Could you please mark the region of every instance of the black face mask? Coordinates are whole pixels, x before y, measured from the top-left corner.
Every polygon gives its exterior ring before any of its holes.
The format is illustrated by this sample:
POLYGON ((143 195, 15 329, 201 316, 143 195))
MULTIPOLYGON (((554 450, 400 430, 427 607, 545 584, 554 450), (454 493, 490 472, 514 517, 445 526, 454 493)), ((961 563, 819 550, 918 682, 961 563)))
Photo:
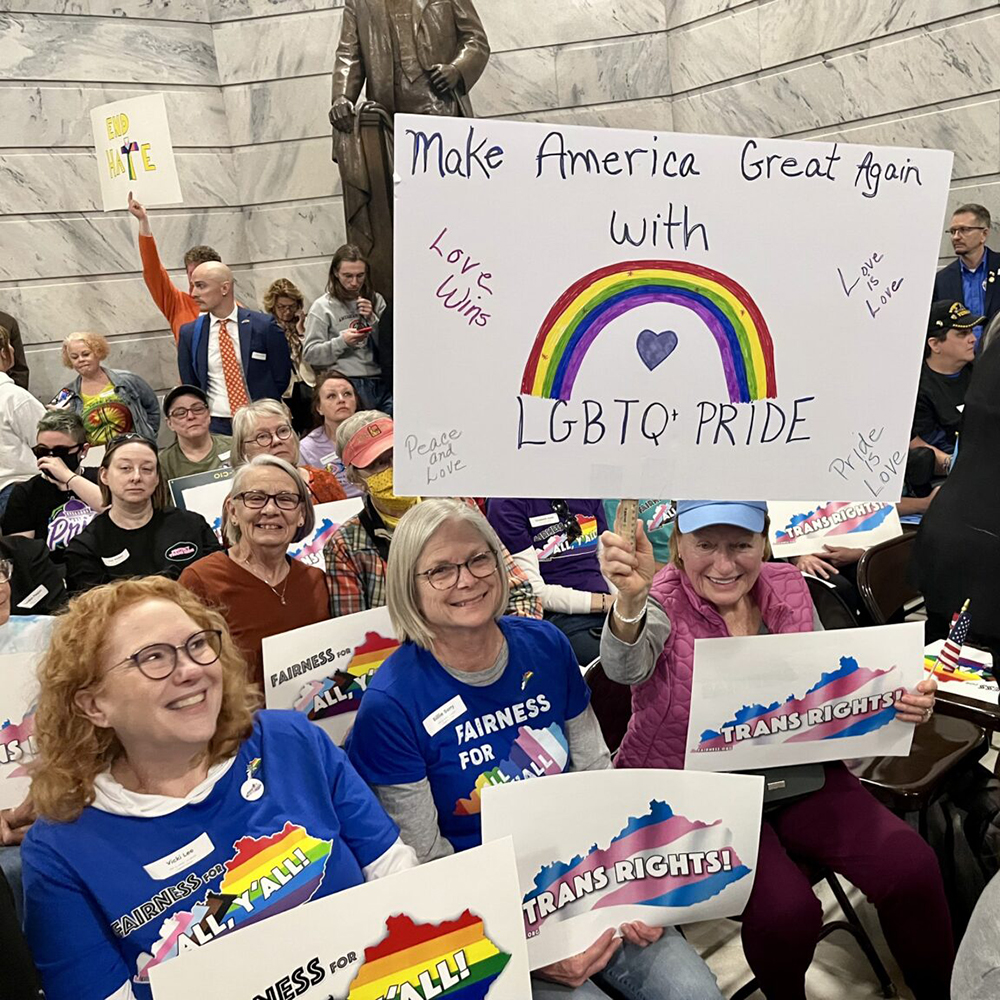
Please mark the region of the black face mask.
POLYGON ((69 447, 65 446, 58 446, 51 448, 37 444, 32 450, 36 458, 53 457, 60 459, 70 471, 75 472, 80 466, 82 458, 82 446, 69 447))

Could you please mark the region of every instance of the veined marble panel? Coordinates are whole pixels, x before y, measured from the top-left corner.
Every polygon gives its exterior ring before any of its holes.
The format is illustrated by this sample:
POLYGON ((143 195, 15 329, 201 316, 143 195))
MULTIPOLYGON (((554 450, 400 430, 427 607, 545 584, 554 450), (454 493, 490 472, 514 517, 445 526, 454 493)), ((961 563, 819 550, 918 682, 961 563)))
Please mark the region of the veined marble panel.
POLYGON ((734 9, 753 0, 664 0, 666 9, 667 23, 667 28, 673 28, 711 16, 727 10, 734 9))
POLYGON ((331 131, 328 116, 331 100, 331 74, 320 75, 224 87, 223 94, 230 135, 235 146, 307 138, 330 137, 331 131))
POLYGON ((896 41, 884 41, 859 50, 779 72, 766 72, 753 79, 675 98, 673 109, 675 128, 682 131, 769 136, 831 127, 845 123, 976 95, 1000 89, 1000 67, 994 55, 1000 46, 1000 14, 977 18, 896 41))
POLYGON ((239 199, 241 204, 249 206, 288 200, 309 199, 325 199, 341 193, 339 168, 331 159, 331 140, 324 138, 318 138, 238 148, 233 151, 239 186, 239 199))
POLYGON ((666 32, 659 32, 625 38, 561 47, 556 50, 556 80, 559 106, 579 106, 604 102, 631 100, 670 94, 670 78, 666 32))
POLYGON ((127 18, 142 18, 196 22, 209 20, 205 0, 0 0, 0 12, 26 12, 36 14, 62 14, 92 16, 109 16, 127 18))
POLYGON ((955 155, 953 179, 976 177, 1000 172, 1000 101, 992 98, 966 105, 892 118, 875 123, 795 137, 814 139, 834 139, 848 143, 888 145, 910 147, 952 149, 955 155))
POLYGON ((347 240, 342 198, 336 197, 324 200, 269 207, 251 207, 245 210, 246 234, 250 262, 288 261, 295 258, 332 257, 334 251, 347 240))
POLYGON ((673 126, 672 119, 671 100, 668 96, 650 99, 535 112, 518 115, 506 115, 507 119, 544 122, 559 125, 580 125, 665 131, 671 131, 673 126))
POLYGON ((834 2, 806 3, 801 0, 774 0, 759 7, 761 58, 764 69, 857 43, 870 41, 929 23, 997 7, 996 0, 903 0, 881 0, 875 4, 867 0, 838 0, 834 2))
MULTIPOLYGON (((135 272, 140 268, 135 230, 130 216, 116 213, 108 216, 5 220, 0 222, 0 280, 23 280, 135 272)), ((178 214, 157 213, 152 223, 162 260, 169 265, 182 259, 183 253, 193 244, 213 245, 228 262, 241 263, 248 261, 243 215, 238 209, 178 214)))
POLYGON ((249 289, 255 302, 261 303, 271 283, 279 278, 288 278, 302 291, 307 308, 317 298, 324 293, 328 276, 330 259, 325 259, 309 262, 296 262, 256 265, 251 269, 237 273, 237 279, 243 287, 249 289))
POLYGON ((678 93, 747 74, 760 69, 761 65, 758 6, 735 10, 726 16, 669 32, 668 53, 672 91, 678 93))
MULTIPOLYGON (((0 154, 0 215, 101 211, 102 205, 98 173, 99 167, 93 152, 42 152, 27 154, 0 154)), ((232 154, 228 150, 175 154, 184 205, 190 208, 239 205, 232 154)))
POLYGON ((492 51, 499 52, 546 45, 559 45, 664 30, 666 26, 666 13, 663 0, 562 0, 542 4, 535 0, 480 0, 477 8, 487 33, 492 51))
POLYGON ((556 83, 556 50, 550 46, 496 54, 492 56, 482 77, 470 94, 476 116, 487 117, 538 110, 559 106, 556 83))
POLYGON ((66 147, 94 147, 89 113, 91 109, 113 101, 146 95, 152 92, 163 92, 175 146, 228 146, 230 142, 222 93, 217 87, 177 90, 105 87, 98 85, 39 86, 32 84, 0 85, 0 143, 7 147, 53 148, 66 147))
POLYGON ((207 0, 212 19, 216 24, 232 20, 269 17, 299 12, 330 9, 344 6, 343 0, 207 0))
POLYGON ((158 24, 130 23, 127 19, 67 18, 25 13, 21 14, 0 14, 0 79, 41 81, 52 80, 86 80, 111 81, 120 86, 132 82, 215 85, 219 83, 211 27, 208 23, 164 22, 158 24))
POLYGON ((331 72, 342 20, 342 10, 338 8, 274 18, 231 21, 215 25, 213 29, 222 85, 227 85, 331 72))

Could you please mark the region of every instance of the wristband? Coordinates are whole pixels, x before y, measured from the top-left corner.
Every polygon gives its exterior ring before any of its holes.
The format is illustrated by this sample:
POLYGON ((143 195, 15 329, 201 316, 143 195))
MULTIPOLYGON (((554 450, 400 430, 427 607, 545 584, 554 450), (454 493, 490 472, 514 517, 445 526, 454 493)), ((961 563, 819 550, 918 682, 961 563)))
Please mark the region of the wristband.
POLYGON ((612 611, 619 621, 625 624, 635 624, 641 621, 646 616, 646 606, 644 605, 639 615, 632 617, 626 617, 621 614, 617 606, 617 597, 612 606, 612 611))
POLYGON ((66 481, 64 485, 68 488, 73 479, 79 477, 79 473, 73 473, 70 478, 66 481))

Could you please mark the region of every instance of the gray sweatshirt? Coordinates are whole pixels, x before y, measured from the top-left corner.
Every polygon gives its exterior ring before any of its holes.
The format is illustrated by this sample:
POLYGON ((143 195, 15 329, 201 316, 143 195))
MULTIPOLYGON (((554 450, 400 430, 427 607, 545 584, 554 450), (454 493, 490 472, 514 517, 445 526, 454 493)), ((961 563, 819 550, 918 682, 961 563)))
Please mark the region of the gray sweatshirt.
POLYGON ((356 301, 342 301, 326 293, 312 303, 306 318, 302 355, 303 361, 317 371, 334 367, 344 375, 358 377, 378 377, 382 372, 374 350, 378 343, 378 320, 385 308, 385 301, 376 291, 372 304, 375 315, 371 319, 372 330, 366 340, 355 346, 348 345, 341 334, 358 316, 356 301))

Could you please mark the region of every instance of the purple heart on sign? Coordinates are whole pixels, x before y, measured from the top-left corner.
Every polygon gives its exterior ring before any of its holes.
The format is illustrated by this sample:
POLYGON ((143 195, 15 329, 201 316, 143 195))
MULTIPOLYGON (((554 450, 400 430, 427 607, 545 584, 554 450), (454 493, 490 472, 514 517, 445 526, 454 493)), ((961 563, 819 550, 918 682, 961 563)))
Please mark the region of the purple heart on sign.
POLYGON ((639 357, 651 372, 668 357, 678 345, 678 339, 676 333, 671 330, 656 332, 646 329, 639 334, 636 343, 636 349, 639 357))

